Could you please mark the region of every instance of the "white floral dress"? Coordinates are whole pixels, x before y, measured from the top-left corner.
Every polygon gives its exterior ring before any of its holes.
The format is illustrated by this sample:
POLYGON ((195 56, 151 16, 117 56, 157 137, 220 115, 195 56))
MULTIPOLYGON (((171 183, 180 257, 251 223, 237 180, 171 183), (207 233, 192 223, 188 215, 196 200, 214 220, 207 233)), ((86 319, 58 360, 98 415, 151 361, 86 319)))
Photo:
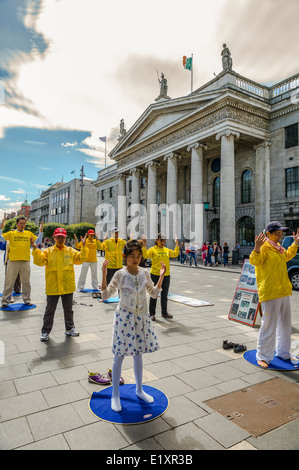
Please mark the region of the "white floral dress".
POLYGON ((152 298, 157 298, 161 290, 154 285, 147 270, 143 268, 139 268, 138 274, 134 275, 130 274, 125 267, 117 271, 106 289, 102 291, 102 299, 106 300, 114 294, 119 288, 120 294, 120 300, 115 312, 114 316, 112 338, 112 353, 119 356, 129 355, 134 356, 140 354, 153 352, 159 348, 157 339, 147 306, 146 291, 152 298))

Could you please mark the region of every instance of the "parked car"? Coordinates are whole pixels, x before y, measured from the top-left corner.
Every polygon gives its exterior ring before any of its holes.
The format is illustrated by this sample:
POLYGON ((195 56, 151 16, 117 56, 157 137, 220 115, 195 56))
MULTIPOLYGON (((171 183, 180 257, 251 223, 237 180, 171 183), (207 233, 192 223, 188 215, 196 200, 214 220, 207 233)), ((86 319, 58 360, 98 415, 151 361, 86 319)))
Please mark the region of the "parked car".
MULTIPOLYGON (((287 264, 288 274, 294 290, 298 290, 299 292, 299 246, 297 252, 297 253, 294 258, 291 259, 287 264)), ((293 237, 291 236, 286 236, 282 242, 282 246, 286 249, 293 243, 293 237)))

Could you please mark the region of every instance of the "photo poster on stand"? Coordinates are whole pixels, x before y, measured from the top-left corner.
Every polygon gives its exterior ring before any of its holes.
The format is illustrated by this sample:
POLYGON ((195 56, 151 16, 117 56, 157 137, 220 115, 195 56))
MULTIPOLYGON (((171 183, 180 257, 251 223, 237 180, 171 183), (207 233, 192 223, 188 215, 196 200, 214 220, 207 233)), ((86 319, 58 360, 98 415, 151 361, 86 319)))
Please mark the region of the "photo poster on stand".
POLYGON ((235 292, 228 317, 230 319, 250 326, 254 326, 259 308, 259 299, 257 289, 255 273, 255 267, 251 264, 247 258, 244 262, 238 283, 235 292))

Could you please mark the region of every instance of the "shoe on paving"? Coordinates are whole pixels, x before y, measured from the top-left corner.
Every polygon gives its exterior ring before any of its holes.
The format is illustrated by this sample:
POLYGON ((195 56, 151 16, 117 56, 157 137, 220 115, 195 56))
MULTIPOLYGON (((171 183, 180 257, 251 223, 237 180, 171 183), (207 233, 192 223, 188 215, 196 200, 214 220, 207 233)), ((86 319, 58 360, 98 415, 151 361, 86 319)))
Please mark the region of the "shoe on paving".
POLYGON ((47 333, 42 333, 41 338, 40 336, 40 341, 43 342, 48 341, 49 339, 49 334, 47 333))
MULTIPOLYGON (((110 379, 112 382, 112 369, 108 369, 107 375, 110 379)), ((124 384, 124 380, 123 377, 120 377, 120 381, 119 384, 122 385, 124 384)))
POLYGON ((111 378, 107 377, 104 377, 102 374, 98 373, 89 372, 88 376, 88 380, 89 382, 98 384, 102 385, 106 385, 111 384, 111 378))
POLYGON ((79 336, 80 333, 78 332, 77 331, 75 328, 71 328, 70 330, 66 330, 65 333, 65 335, 75 337, 79 336))

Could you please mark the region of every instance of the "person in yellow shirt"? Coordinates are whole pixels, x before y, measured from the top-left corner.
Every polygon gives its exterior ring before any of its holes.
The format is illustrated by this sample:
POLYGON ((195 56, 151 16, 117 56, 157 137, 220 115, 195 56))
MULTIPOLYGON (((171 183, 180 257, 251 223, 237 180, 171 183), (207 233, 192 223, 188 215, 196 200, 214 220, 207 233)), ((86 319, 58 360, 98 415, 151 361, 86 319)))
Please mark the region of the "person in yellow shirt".
POLYGON ((65 228, 56 228, 53 237, 56 244, 42 251, 37 248, 32 238, 31 243, 33 247, 32 253, 34 264, 46 267, 45 272, 47 302, 43 321, 41 341, 47 341, 53 326, 54 317, 59 298, 61 296, 64 313, 65 325, 65 334, 68 336, 78 336, 79 334, 76 330, 74 325, 73 298, 73 293, 76 289, 75 280, 74 264, 81 265, 87 258, 89 250, 85 247, 86 237, 81 238, 82 246, 80 252, 71 247, 65 246, 65 242, 67 235, 65 228))
MULTIPOLYGON (((101 242, 96 238, 94 230, 90 229, 87 233, 87 237, 85 245, 88 250, 88 256, 86 260, 82 265, 80 275, 77 286, 77 291, 82 291, 85 286, 86 278, 89 268, 91 272, 91 279, 92 289, 99 290, 98 284, 97 269, 97 250, 101 250, 101 242)), ((75 241, 75 248, 79 250, 82 246, 82 242, 78 242, 76 235, 74 235, 75 241)))
POLYGON ((103 243, 100 243, 100 250, 105 251, 105 259, 109 261, 109 268, 107 268, 107 285, 109 284, 115 272, 123 267, 123 249, 126 243, 126 241, 118 237, 119 231, 117 227, 112 230, 112 235, 110 239, 104 239, 103 243))
POLYGON ((30 239, 41 241, 43 236, 43 226, 41 224, 39 237, 25 229, 27 221, 25 217, 19 216, 16 221, 16 229, 2 234, 3 223, 1 229, 1 234, 4 240, 9 243, 9 251, 7 263, 7 269, 5 279, 2 301, 2 308, 6 308, 11 301, 11 297, 14 287, 15 282, 19 273, 21 280, 23 302, 27 305, 32 306, 31 299, 30 268, 30 239))
MULTIPOLYGON (((166 237, 161 233, 159 233, 157 238, 155 241, 155 245, 147 250, 146 245, 146 239, 142 239, 141 241, 143 245, 143 259, 151 259, 152 263, 151 270, 150 269, 151 278, 155 285, 158 281, 162 262, 166 265, 166 270, 162 284, 161 299, 161 313, 163 318, 173 318, 172 314, 168 313, 167 308, 167 300, 170 282, 170 265, 169 258, 174 258, 178 256, 179 252, 179 244, 177 239, 175 240, 176 246, 174 250, 165 247, 166 241, 166 237)), ((155 315, 157 299, 151 298, 149 307, 151 319, 155 321, 155 315)))
POLYGON ((267 368, 274 357, 275 351, 277 356, 284 360, 290 359, 291 335, 291 314, 290 297, 292 294, 292 285, 289 279, 287 269, 286 263, 296 255, 299 241, 299 228, 297 234, 293 233, 294 242, 286 251, 279 243, 282 235, 288 228, 282 226, 279 222, 275 221, 269 223, 265 229, 265 233, 261 233, 255 237, 255 244, 254 249, 251 253, 249 259, 250 263, 255 266, 258 293, 261 304, 262 312, 262 317, 258 340, 256 357, 258 365, 263 368, 267 368))

